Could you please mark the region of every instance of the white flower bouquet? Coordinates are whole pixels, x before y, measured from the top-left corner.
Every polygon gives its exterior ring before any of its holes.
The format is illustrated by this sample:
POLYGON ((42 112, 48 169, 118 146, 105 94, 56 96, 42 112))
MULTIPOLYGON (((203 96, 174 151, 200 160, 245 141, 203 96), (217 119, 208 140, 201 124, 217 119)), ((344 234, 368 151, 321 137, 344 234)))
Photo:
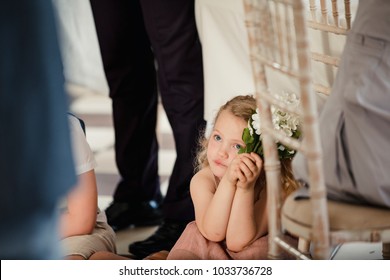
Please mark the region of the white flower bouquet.
MULTIPOLYGON (((238 153, 247 153, 254 152, 258 154, 263 158, 263 150, 261 132, 261 125, 259 111, 257 108, 256 110, 248 121, 248 125, 243 132, 242 138, 246 146, 240 149, 238 153)), ((280 131, 287 136, 299 139, 301 132, 301 122, 298 116, 285 112, 278 108, 271 106, 272 120, 275 129, 280 131)), ((296 151, 278 142, 277 143, 278 151, 280 159, 293 158, 296 151)), ((299 106, 299 100, 295 94, 284 92, 282 93, 284 94, 276 96, 279 99, 294 106, 299 106)))

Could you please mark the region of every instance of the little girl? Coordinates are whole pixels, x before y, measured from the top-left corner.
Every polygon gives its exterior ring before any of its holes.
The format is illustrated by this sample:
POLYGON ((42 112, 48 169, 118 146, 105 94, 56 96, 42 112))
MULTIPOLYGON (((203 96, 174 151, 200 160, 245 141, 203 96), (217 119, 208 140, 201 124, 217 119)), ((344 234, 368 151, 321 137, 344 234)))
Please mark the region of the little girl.
MULTIPOLYGON (((168 259, 265 259, 267 255, 268 242, 267 237, 267 220, 265 176, 262 159, 255 153, 249 153, 238 154, 239 149, 245 145, 242 139, 243 131, 257 106, 255 99, 251 96, 237 96, 222 106, 216 116, 212 133, 207 139, 203 139, 198 157, 198 171, 194 176, 191 182, 190 189, 195 211, 195 221, 189 223, 179 239, 168 255, 168 259)), ((282 159, 283 186, 286 196, 298 187, 290 170, 290 159, 282 159)))
POLYGON ((61 207, 60 231, 62 248, 66 259, 88 259, 94 252, 101 251, 116 252, 115 239, 115 234, 111 227, 108 225, 105 214, 98 208, 97 203, 98 198, 96 180, 94 169, 96 165, 94 156, 88 144, 80 122, 75 116, 69 114, 69 122, 72 139, 73 152, 75 163, 76 172, 78 175, 78 183, 67 196, 61 207))

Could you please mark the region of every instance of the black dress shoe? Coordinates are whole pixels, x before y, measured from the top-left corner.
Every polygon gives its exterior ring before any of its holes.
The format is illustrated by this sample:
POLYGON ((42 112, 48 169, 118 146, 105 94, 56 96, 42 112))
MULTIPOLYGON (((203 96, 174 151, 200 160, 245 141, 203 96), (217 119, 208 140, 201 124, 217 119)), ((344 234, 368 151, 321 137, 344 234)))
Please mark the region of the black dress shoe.
POLYGON ((137 259, 143 259, 153 253, 158 252, 164 250, 170 251, 174 245, 179 238, 181 234, 184 230, 187 224, 188 223, 178 223, 170 221, 165 221, 157 230, 155 233, 145 240, 136 242, 129 245, 129 252, 137 259))
POLYGON ((161 211, 157 202, 153 200, 149 201, 139 202, 112 202, 109 206, 105 211, 107 217, 108 223, 115 231, 131 226, 149 226, 160 225, 163 221, 163 215, 161 211))

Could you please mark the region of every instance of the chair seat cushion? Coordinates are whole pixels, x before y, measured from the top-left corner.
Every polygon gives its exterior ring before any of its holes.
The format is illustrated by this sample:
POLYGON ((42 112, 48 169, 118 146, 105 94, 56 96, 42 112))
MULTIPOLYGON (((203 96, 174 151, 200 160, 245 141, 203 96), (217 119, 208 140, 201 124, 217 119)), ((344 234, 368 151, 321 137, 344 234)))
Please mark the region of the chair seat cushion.
MULTIPOLYGON (((329 221, 330 231, 341 231, 345 230, 352 231, 367 230, 378 231, 386 229, 390 229, 390 209, 365 205, 360 205, 328 200, 327 204, 329 221)), ((310 234, 312 222, 312 217, 311 204, 309 199, 295 199, 294 195, 290 195, 283 204, 281 218, 283 227, 289 232, 295 235, 311 240, 310 234)))

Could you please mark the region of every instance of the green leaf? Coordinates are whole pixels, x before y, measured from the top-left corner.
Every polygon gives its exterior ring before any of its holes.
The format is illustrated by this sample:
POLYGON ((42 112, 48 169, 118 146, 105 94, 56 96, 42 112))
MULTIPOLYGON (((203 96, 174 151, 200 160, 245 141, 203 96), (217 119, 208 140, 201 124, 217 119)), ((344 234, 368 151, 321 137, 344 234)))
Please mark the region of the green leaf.
POLYGON ((248 128, 245 128, 242 135, 242 140, 243 138, 244 143, 251 143, 253 142, 253 138, 250 134, 250 132, 248 128))

